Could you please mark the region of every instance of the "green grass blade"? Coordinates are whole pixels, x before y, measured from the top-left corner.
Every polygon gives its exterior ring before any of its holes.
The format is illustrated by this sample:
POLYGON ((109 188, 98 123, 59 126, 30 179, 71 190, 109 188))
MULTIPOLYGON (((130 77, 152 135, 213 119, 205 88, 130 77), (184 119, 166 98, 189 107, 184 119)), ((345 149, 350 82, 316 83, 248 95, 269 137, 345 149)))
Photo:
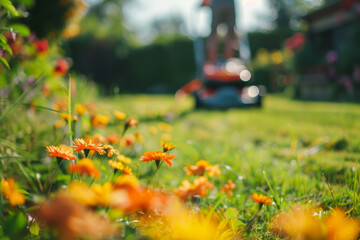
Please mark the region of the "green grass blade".
POLYGON ((37 78, 21 95, 16 99, 12 105, 8 107, 0 117, 0 121, 2 121, 5 116, 17 105, 19 104, 19 103, 27 94, 35 85, 39 78, 37 78))
POLYGON ((205 222, 206 224, 210 222, 208 221, 210 221, 213 214, 217 208, 224 200, 226 196, 224 195, 225 196, 221 196, 220 198, 211 209, 207 215, 206 214, 205 222))
MULTIPOLYGON (((38 157, 34 156, 26 151, 21 149, 14 144, 4 139, 2 139, 0 138, 1 143, 7 146, 23 156, 32 160, 37 160, 37 158, 38 157)), ((20 170, 27 180, 29 184, 30 184, 35 192, 38 193, 38 189, 35 183, 32 178, 28 173, 28 172, 21 162, 16 158, 12 158, 14 161, 18 166, 20 170)))
POLYGON ((267 184, 268 185, 271 192, 274 197, 274 201, 278 209, 280 210, 280 207, 281 203, 277 196, 277 195, 273 189, 268 179, 265 171, 263 171, 264 178, 267 184))

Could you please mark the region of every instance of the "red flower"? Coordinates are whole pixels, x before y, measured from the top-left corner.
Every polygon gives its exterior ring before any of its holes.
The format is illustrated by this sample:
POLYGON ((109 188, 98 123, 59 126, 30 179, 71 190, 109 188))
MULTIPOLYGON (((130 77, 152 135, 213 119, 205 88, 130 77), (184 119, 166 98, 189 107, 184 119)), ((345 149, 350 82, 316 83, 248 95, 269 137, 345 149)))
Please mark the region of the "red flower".
POLYGON ((67 72, 69 68, 69 64, 68 63, 65 59, 61 58, 60 57, 57 61, 54 71, 55 74, 61 76, 62 76, 67 72))
POLYGON ((45 54, 48 50, 49 47, 47 39, 43 38, 45 39, 37 40, 34 41, 34 45, 37 51, 41 54, 45 54))

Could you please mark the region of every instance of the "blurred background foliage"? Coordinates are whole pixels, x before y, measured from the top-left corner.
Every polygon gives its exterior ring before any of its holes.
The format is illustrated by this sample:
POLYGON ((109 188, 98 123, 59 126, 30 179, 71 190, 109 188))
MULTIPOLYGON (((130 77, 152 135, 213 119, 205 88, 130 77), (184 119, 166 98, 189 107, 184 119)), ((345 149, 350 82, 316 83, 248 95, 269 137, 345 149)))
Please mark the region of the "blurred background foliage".
MULTIPOLYGON (((49 40, 49 54, 43 60, 45 68, 52 69, 59 55, 65 56, 71 71, 97 83, 105 94, 124 93, 172 93, 196 77, 196 67, 194 52, 194 36, 190 37, 184 28, 184 20, 177 16, 153 20, 150 33, 154 36, 152 43, 143 44, 133 29, 127 24, 124 13, 124 6, 133 0, 103 0, 86 2, 82 0, 14 0, 13 3, 20 14, 7 20, 12 24, 24 24, 32 34, 25 37, 25 41, 32 44, 33 38, 49 40)), ((254 83, 266 86, 268 92, 280 92, 284 91, 293 97, 300 97, 302 78, 315 66, 322 68, 323 72, 335 69, 338 74, 330 80, 332 92, 330 100, 351 100, 356 99, 359 83, 352 77, 357 74, 360 56, 356 42, 359 37, 359 28, 356 24, 351 28, 341 31, 348 37, 335 48, 327 36, 313 34, 309 32, 309 27, 303 16, 329 5, 349 1, 323 0, 301 1, 267 0, 271 15, 261 17, 269 24, 246 34, 251 54, 251 61, 247 63, 252 71, 254 83), (336 51, 337 58, 342 60, 329 64, 325 57, 332 51, 336 51), (345 80, 345 75, 351 79, 345 80)), ((17 67, 14 59, 23 61, 25 57, 13 56, 10 60, 14 71, 17 67)), ((5 19, 6 10, 2 9, 2 18, 5 19)), ((8 29, 3 28, 4 34, 8 29)))

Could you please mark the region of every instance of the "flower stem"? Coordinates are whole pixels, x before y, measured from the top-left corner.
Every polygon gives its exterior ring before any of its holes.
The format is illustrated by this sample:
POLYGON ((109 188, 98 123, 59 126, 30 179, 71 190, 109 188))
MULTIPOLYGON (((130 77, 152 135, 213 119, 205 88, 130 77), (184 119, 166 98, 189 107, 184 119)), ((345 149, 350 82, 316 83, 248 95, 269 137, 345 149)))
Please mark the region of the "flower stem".
POLYGON ((154 185, 153 186, 153 190, 155 190, 157 184, 158 174, 159 168, 157 164, 157 167, 155 175, 154 185))
POLYGON ((48 190, 47 197, 48 198, 52 188, 54 182, 56 177, 61 164, 63 160, 64 159, 56 159, 58 160, 57 169, 56 167, 55 172, 51 180, 51 182, 48 190))

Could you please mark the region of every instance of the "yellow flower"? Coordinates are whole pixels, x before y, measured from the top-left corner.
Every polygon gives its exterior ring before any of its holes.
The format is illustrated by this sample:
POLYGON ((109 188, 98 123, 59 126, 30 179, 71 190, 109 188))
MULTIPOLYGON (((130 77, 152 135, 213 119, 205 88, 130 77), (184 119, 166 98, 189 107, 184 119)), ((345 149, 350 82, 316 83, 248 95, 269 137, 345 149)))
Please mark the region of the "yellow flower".
POLYGON ((127 175, 122 175, 117 178, 116 183, 117 186, 127 186, 134 187, 134 188, 139 186, 139 181, 135 176, 126 174, 127 175))
POLYGON ((9 177, 7 181, 3 179, 1 181, 1 185, 0 189, 2 193, 9 201, 12 206, 21 205, 25 203, 25 199, 24 195, 20 192, 19 192, 14 179, 9 177))
POLYGON ((167 141, 171 141, 172 137, 170 134, 164 133, 163 133, 161 137, 162 140, 167 141))
POLYGON ((126 118, 126 114, 122 112, 118 111, 114 111, 114 113, 115 117, 119 120, 124 120, 126 118))
POLYGON ((109 122, 110 121, 108 117, 104 115, 98 114, 94 116, 93 115, 91 119, 93 127, 105 127, 109 122))
POLYGON ((257 62, 261 65, 267 65, 269 62, 269 54, 267 50, 262 48, 263 49, 259 49, 256 54, 256 58, 257 62))
MULTIPOLYGON (((199 214, 191 210, 184 207, 178 203, 170 204, 165 214, 167 225, 170 228, 168 232, 170 239, 200 240, 200 239, 205 240, 215 239, 216 232, 219 228, 215 221, 208 221, 199 214)), ((229 238, 223 238, 218 239, 231 239, 229 238)), ((233 239, 238 239, 236 238, 230 238, 233 239)))
POLYGON ((64 119, 58 119, 60 120, 56 120, 54 123, 54 127, 56 128, 60 128, 65 126, 66 125, 66 121, 65 123, 64 119))
POLYGON ((92 206, 96 205, 96 202, 95 195, 91 190, 85 183, 81 182, 71 182, 68 187, 67 191, 69 196, 79 202, 87 206, 92 206))
POLYGON ((111 205, 112 201, 112 194, 114 190, 114 189, 113 185, 109 182, 105 182, 103 185, 95 184, 91 187, 92 192, 94 193, 96 198, 96 202, 100 205, 107 206, 111 205))
POLYGON ((121 154, 118 156, 117 155, 117 160, 121 162, 127 164, 129 164, 133 161, 131 159, 121 154))
POLYGON ((100 173, 98 169, 96 168, 91 160, 87 158, 83 158, 78 162, 74 164, 69 165, 69 172, 72 173, 76 172, 80 175, 87 175, 96 179, 100 177, 100 173))
POLYGON ((87 111, 86 107, 84 105, 80 104, 76 104, 75 107, 76 112, 80 115, 84 115, 87 111))
POLYGON ((140 132, 135 132, 135 137, 137 142, 142 143, 143 141, 143 137, 140 132))
POLYGON ((150 133, 154 134, 154 135, 158 133, 158 131, 156 127, 152 126, 149 128, 150 133))
POLYGON ((271 53, 270 57, 273 64, 279 64, 283 63, 284 59, 282 52, 278 50, 279 51, 273 51, 275 52, 271 53))
POLYGON ((122 170, 124 169, 124 165, 120 162, 109 160, 108 163, 113 169, 118 170, 122 170))
POLYGON ((174 144, 167 142, 161 141, 160 143, 163 148, 163 152, 166 152, 171 150, 175 148, 176 146, 174 144))
POLYGON ((172 131, 172 127, 168 124, 164 122, 162 122, 158 124, 159 129, 160 129, 165 132, 170 132, 172 131))
POLYGON ((61 145, 57 147, 55 146, 47 146, 45 150, 51 154, 47 156, 51 157, 60 158, 66 160, 73 160, 77 158, 72 154, 72 152, 71 148, 63 145, 61 145))
POLYGON ((76 37, 80 32, 80 26, 78 24, 74 23, 71 23, 63 30, 62 35, 65 39, 70 39, 76 37))

